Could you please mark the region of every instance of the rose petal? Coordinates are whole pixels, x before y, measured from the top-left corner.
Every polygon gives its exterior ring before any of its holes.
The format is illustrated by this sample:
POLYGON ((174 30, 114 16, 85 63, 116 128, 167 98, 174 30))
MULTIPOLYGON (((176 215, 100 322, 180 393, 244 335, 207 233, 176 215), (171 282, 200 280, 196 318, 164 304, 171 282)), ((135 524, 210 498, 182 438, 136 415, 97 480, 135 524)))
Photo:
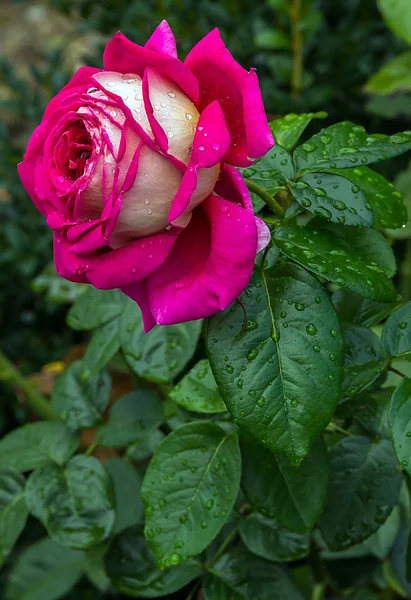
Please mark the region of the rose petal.
POLYGON ((128 296, 138 304, 141 310, 144 324, 144 330, 147 334, 156 324, 152 314, 148 301, 145 280, 137 283, 126 286, 120 288, 122 292, 128 296))
POLYGON ((177 58, 176 42, 172 31, 167 21, 163 20, 156 29, 146 43, 144 47, 150 50, 166 55, 177 58))
POLYGON ((167 325, 206 317, 226 308, 245 288, 251 276, 257 247, 257 231, 254 216, 244 209, 216 196, 210 196, 203 204, 194 211, 192 220, 187 228, 182 231, 171 253, 163 265, 147 279, 147 291, 152 314, 158 324, 167 325))
POLYGON ((123 205, 111 238, 114 249, 138 238, 148 236, 158 232, 168 226, 168 215, 171 203, 178 189, 182 179, 182 174, 164 157, 144 144, 140 151, 138 169, 136 179, 132 187, 123 196, 123 205))
POLYGON ((101 69, 85 66, 80 68, 79 68, 67 85, 63 87, 61 91, 55 96, 52 99, 46 107, 43 117, 43 121, 49 118, 49 117, 59 105, 68 95, 72 95, 76 91, 80 92, 84 88, 90 85, 92 76, 99 72, 101 69))
POLYGON ((151 49, 136 45, 118 31, 115 36, 110 40, 106 46, 104 53, 104 66, 105 70, 123 73, 134 73, 143 78, 145 68, 152 66, 159 68, 167 75, 176 82, 179 87, 183 90, 194 103, 198 102, 199 92, 198 81, 191 71, 178 59, 172 56, 160 53, 151 49))
POLYGON ((242 206, 250 212, 254 212, 252 203, 249 191, 241 173, 236 168, 229 165, 224 165, 215 188, 216 193, 224 198, 242 206))
POLYGON ((251 164, 252 159, 263 156, 275 143, 266 118, 257 76, 254 71, 248 72, 237 63, 222 40, 218 29, 214 29, 199 42, 189 53, 184 63, 196 76, 200 83, 200 110, 214 100, 219 100, 227 121, 227 125, 232 137, 232 144, 226 160, 232 164, 239 166, 246 166, 251 164))

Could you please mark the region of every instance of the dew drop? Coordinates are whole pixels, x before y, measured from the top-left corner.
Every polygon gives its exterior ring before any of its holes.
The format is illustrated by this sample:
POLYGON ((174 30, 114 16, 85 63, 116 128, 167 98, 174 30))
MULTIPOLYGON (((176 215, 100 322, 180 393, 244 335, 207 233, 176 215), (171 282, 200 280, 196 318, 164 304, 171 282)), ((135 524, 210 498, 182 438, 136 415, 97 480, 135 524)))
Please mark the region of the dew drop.
POLYGON ((261 409, 265 404, 265 398, 263 397, 261 397, 256 400, 256 405, 260 407, 261 409))
POLYGON ((321 349, 320 346, 316 345, 314 345, 313 348, 315 352, 320 352, 321 349))
POLYGON ((399 324, 399 328, 403 330, 407 328, 408 323, 406 322, 402 322, 400 323, 399 324))
POLYGON ((317 329, 314 324, 311 323, 306 326, 306 330, 309 335, 315 335, 317 333, 317 329))

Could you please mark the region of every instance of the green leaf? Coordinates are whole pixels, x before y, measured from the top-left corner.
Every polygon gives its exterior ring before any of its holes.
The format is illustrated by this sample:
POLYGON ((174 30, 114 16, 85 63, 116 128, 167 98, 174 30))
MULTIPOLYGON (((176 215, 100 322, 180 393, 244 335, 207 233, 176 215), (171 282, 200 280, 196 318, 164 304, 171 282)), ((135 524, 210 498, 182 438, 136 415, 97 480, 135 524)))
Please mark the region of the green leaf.
POLYGON ((292 466, 284 459, 273 454, 268 450, 264 448, 249 436, 241 439, 242 460, 243 464, 242 487, 247 498, 254 508, 269 518, 278 520, 283 527, 301 533, 310 531, 321 514, 326 501, 330 479, 330 469, 327 449, 322 439, 317 441, 299 467, 292 466))
POLYGON ((276 144, 265 156, 255 161, 253 165, 243 170, 242 172, 245 178, 250 179, 272 195, 281 189, 285 189, 288 180, 294 180, 295 174, 292 158, 288 151, 280 146, 280 144, 276 144))
POLYGON ((339 405, 337 415, 342 418, 350 418, 362 428, 362 432, 371 438, 377 437, 390 440, 391 436, 388 424, 388 408, 392 396, 393 388, 385 388, 374 391, 367 391, 350 399, 345 401, 339 405))
POLYGON ((258 513, 253 513, 240 521, 240 533, 242 540, 249 550, 255 554, 270 561, 281 562, 297 560, 308 555, 309 551, 310 539, 307 534, 295 533, 281 527, 277 521, 272 519, 267 518, 258 513))
POLYGON ((289 151, 293 148, 304 131, 311 121, 313 119, 325 119, 328 113, 322 112, 313 113, 297 114, 291 113, 279 119, 270 122, 270 127, 273 133, 276 142, 289 151))
POLYGON ((377 378, 388 363, 388 358, 385 353, 378 337, 371 330, 364 327, 351 325, 343 328, 345 348, 345 357, 344 376, 342 388, 343 396, 349 398, 358 394, 371 384, 377 378))
POLYGON ((167 596, 184 587, 201 574, 201 567, 191 562, 182 565, 160 570, 157 566, 154 558, 142 535, 141 528, 137 526, 127 529, 113 539, 105 558, 106 570, 113 587, 120 592, 133 597, 152 598, 167 596))
POLYGON ((370 536, 384 523, 394 506, 400 489, 402 477, 397 468, 397 462, 390 442, 382 439, 374 446, 368 438, 355 436, 340 441, 331 449, 332 481, 328 502, 319 521, 320 530, 329 548, 333 550, 342 550, 358 543, 370 536))
POLYGON ((196 422, 184 425, 170 434, 159 446, 150 463, 143 482, 141 495, 146 511, 146 522, 145 535, 161 568, 179 563, 201 552, 215 537, 223 525, 237 497, 240 482, 241 462, 236 431, 226 434, 217 424, 196 422))
POLYGON ((98 590, 103 591, 103 592, 108 590, 110 586, 110 582, 104 570, 104 557, 107 550, 107 545, 103 543, 102 545, 93 547, 87 552, 85 556, 84 571, 88 578, 98 590))
POLYGON ((323 551, 321 555, 324 560, 331 560, 355 558, 371 555, 383 560, 387 557, 396 539, 400 529, 401 521, 400 509, 396 506, 386 520, 377 531, 361 543, 344 550, 336 552, 323 551))
POLYGON ((388 319, 384 327, 382 334, 382 342, 385 350, 391 357, 401 357, 411 359, 411 302, 408 302, 397 309, 388 319))
POLYGON ((362 325, 366 327, 371 327, 377 324, 388 316, 392 311, 395 305, 391 304, 380 303, 370 300, 352 292, 345 288, 338 288, 331 297, 338 314, 341 323, 351 323, 357 325, 362 325))
POLYGON ((26 506, 24 493, 25 479, 22 475, 12 468, 0 469, 0 567, 1 567, 11 551, 14 545, 25 526, 28 514, 26 506))
MULTIPOLYGON (((363 166, 362 167, 339 169, 326 169, 324 172, 338 176, 338 180, 342 177, 351 182, 350 191, 360 189, 357 193, 359 197, 365 198, 367 205, 371 208, 374 218, 374 227, 380 227, 399 228, 404 226, 407 221, 407 209, 404 201, 401 192, 396 189, 394 185, 377 172, 367 167, 363 166)), ((346 200, 346 193, 342 193, 342 187, 340 193, 341 200, 346 200)), ((347 225, 351 223, 346 220, 347 225)))
POLYGON ((5 592, 6 600, 56 600, 68 593, 80 578, 82 574, 82 567, 84 559, 84 553, 63 547, 52 540, 45 538, 33 544, 24 550, 13 565, 5 592))
POLYGON ((119 330, 119 319, 114 319, 96 330, 93 334, 87 347, 85 355, 82 361, 83 369, 82 378, 87 379, 97 374, 111 359, 119 349, 120 345, 119 330))
POLYGON ((371 226, 374 222, 374 218, 371 205, 359 187, 345 177, 334 174, 324 173, 315 173, 307 172, 298 181, 291 186, 290 190, 293 196, 299 203, 306 210, 335 223, 357 226, 371 226))
POLYGON ((377 73, 373 74, 366 84, 364 89, 368 93, 382 95, 387 95, 399 92, 407 92, 411 91, 411 51, 406 51, 396 56, 384 64, 377 73))
POLYGON ((96 435, 96 441, 101 445, 106 447, 121 448, 125 448, 132 443, 140 440, 152 429, 156 429, 164 421, 163 407, 157 395, 152 391, 140 389, 127 394, 114 403, 111 409, 108 421, 98 428, 96 435))
POLYGON ((322 130, 296 149, 294 153, 294 159, 296 170, 300 172, 306 169, 315 170, 319 167, 326 168, 345 168, 364 165, 373 163, 391 158, 408 151, 411 147, 411 132, 398 133, 390 136, 379 134, 368 134, 362 126, 358 126, 348 121, 344 121, 330 126, 322 130))
POLYGON ((27 482, 26 491, 27 495, 26 499, 29 511, 41 521, 47 529, 49 534, 54 540, 63 545, 81 549, 87 549, 105 539, 109 534, 113 527, 115 519, 113 492, 110 478, 103 466, 96 458, 77 455, 71 459, 64 469, 54 466, 44 467, 32 473, 27 482))
MULTIPOLYGON (((391 239, 398 240, 411 238, 411 161, 405 170, 400 172, 394 181, 395 187, 402 195, 406 206, 407 218, 407 224, 399 229, 388 229, 387 234, 391 239)), ((411 111, 411 103, 408 102, 409 106, 411 111)))
POLYGON ((113 530, 114 535, 140 522, 143 516, 143 506, 140 497, 140 492, 142 481, 140 474, 134 466, 127 463, 119 457, 113 457, 104 464, 111 477, 113 482, 116 510, 116 518, 113 530))
POLYGON ((232 552, 222 556, 204 578, 203 592, 205 600, 303 600, 303 596, 290 576, 288 571, 283 566, 274 564, 246 552, 232 552))
POLYGON ((40 293, 45 292, 47 300, 56 303, 72 303, 89 288, 87 285, 72 282, 65 279, 58 274, 55 269, 54 262, 50 262, 43 270, 31 283, 31 287, 35 293, 40 293))
POLYGON ((283 264, 263 271, 257 266, 250 284, 241 297, 242 306, 235 305, 209 319, 206 341, 210 362, 223 399, 239 426, 261 441, 271 451, 285 456, 297 465, 308 452, 312 444, 332 416, 340 391, 342 352, 342 338, 336 313, 328 295, 317 279, 296 264, 283 264))
POLYGON ((380 302, 395 302, 397 297, 396 291, 392 283, 375 263, 358 255, 356 250, 350 246, 347 241, 331 232, 324 229, 311 230, 304 227, 294 226, 279 228, 274 235, 274 241, 281 251, 288 257, 294 260, 311 271, 324 278, 372 300, 380 302))
POLYGON ((160 430, 156 429, 150 431, 140 439, 128 447, 127 452, 127 457, 133 460, 137 461, 141 461, 147 458, 152 455, 165 436, 160 430))
POLYGON ((259 48, 272 50, 275 49, 286 49, 290 47, 290 41, 289 36, 280 30, 268 28, 256 34, 254 41, 255 45, 259 48))
POLYGON ((92 377, 84 379, 84 363, 81 361, 76 361, 69 366, 58 379, 53 389, 52 402, 53 411, 64 421, 71 427, 75 429, 82 428, 90 428, 100 423, 103 419, 102 415, 108 404, 110 399, 111 385, 111 379, 108 371, 103 371, 92 377))
POLYGON ((393 394, 390 408, 389 419, 392 439, 396 455, 403 466, 409 475, 411 474, 411 380, 407 378, 402 380, 393 394))
POLYGON ((0 440, 0 468, 10 467, 23 472, 54 463, 62 466, 78 448, 80 439, 78 434, 62 423, 56 422, 37 422, 25 425, 12 431, 0 440))
POLYGON ((67 323, 72 329, 79 330, 92 330, 102 326, 121 314, 123 310, 126 297, 118 290, 99 290, 91 286, 89 286, 86 292, 77 299, 69 311, 67 317, 67 323))
POLYGON ((131 370, 139 376, 155 382, 169 382, 181 372, 192 357, 196 348, 201 330, 202 321, 194 321, 170 326, 156 327, 147 334, 144 333, 141 311, 133 301, 126 305, 121 318, 120 327, 120 333, 121 345, 125 359, 131 370))
POLYGON ((378 6, 387 24, 393 32, 404 40, 411 46, 411 6, 408 0, 377 0, 378 6))
POLYGON ((227 409, 219 393, 217 385, 211 370, 209 360, 203 359, 196 364, 183 378, 174 388, 169 395, 175 402, 187 410, 198 412, 210 413, 225 412, 227 409))

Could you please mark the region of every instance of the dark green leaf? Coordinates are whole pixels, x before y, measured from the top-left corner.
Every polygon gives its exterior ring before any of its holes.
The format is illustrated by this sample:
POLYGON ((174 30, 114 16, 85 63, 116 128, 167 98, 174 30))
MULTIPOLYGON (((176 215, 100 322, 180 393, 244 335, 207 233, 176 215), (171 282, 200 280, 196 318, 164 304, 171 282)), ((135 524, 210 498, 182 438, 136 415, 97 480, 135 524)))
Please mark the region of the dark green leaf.
POLYGON ((243 552, 232 552, 221 557, 209 572, 204 579, 203 591, 205 600, 303 600, 303 596, 285 568, 280 565, 273 564, 249 553, 243 552))
POLYGON ((367 327, 371 327, 386 318, 393 310, 395 304, 390 304, 380 303, 370 300, 352 292, 345 288, 338 288, 332 296, 332 300, 337 312, 341 323, 350 323, 367 327))
POLYGON ((388 410, 392 395, 393 388, 386 388, 373 391, 367 391, 340 404, 337 414, 343 418, 351 418, 355 424, 359 424, 365 434, 369 437, 374 437, 378 436, 385 439, 391 438, 388 422, 388 410))
POLYGON ((410 45, 411 43, 411 6, 408 0, 377 0, 378 6, 387 24, 393 32, 404 40, 410 45))
POLYGON ((317 441, 299 467, 292 466, 284 459, 273 454, 259 444, 249 436, 241 439, 242 460, 243 464, 242 485, 245 495, 254 508, 267 517, 278 520, 285 528, 299 532, 310 531, 320 515, 326 501, 330 479, 330 469, 327 448, 322 440, 317 441))
POLYGON ((411 354, 411 301, 401 306, 388 318, 382 333, 382 341, 385 351, 391 356, 402 357, 409 359, 411 354))
POLYGON ((157 395, 152 391, 140 389, 127 394, 115 402, 110 412, 109 420, 98 429, 96 435, 96 440, 99 444, 107 447, 124 448, 134 442, 141 440, 149 431, 158 427, 163 421, 163 407, 157 395))
POLYGON ((263 272, 257 266, 249 286, 241 297, 242 306, 237 305, 209 319, 206 342, 210 362, 223 399, 239 425, 258 439, 272 451, 285 456, 297 465, 307 453, 313 442, 331 418, 340 392, 342 349, 342 341, 337 316, 328 295, 317 279, 297 265, 283 264, 263 272))
POLYGON ((63 547, 52 540, 45 538, 33 544, 23 551, 12 568, 5 594, 6 600, 56 600, 67 594, 81 577, 84 558, 84 553, 63 547))
POLYGON ((80 439, 78 434, 62 423, 56 422, 38 422, 25 425, 11 432, 0 440, 0 468, 10 467, 22 472, 27 471, 53 463, 63 465, 78 448, 80 439))
POLYGON ((411 147, 411 136, 410 132, 399 133, 389 136, 381 134, 368 134, 362 126, 358 126, 347 121, 328 126, 296 149, 294 153, 294 159, 298 172, 306 169, 315 170, 319 167, 328 168, 346 168, 373 163, 391 158, 408 151, 411 147))
POLYGON ((372 300, 380 302, 395 302, 397 295, 394 286, 378 266, 358 255, 356 250, 350 246, 347 241, 331 232, 324 229, 318 230, 295 226, 281 228, 275 233, 274 240, 276 244, 285 255, 299 263, 308 269, 324 278, 372 300))
POLYGON ((406 378, 402 380, 392 396, 389 417, 391 433, 395 451, 398 459, 409 475, 411 474, 411 379, 406 378))
POLYGON ((86 292, 79 297, 75 302, 68 313, 67 320, 68 325, 73 329, 78 330, 92 330, 102 326, 121 314, 123 310, 126 297, 118 290, 99 290, 91 286, 89 286, 86 292))
POLYGON ((169 394, 172 399, 189 411, 210 413, 225 412, 227 409, 221 397, 208 360, 204 359, 197 363, 169 394))
POLYGON ((191 581, 201 574, 201 567, 190 562, 180 566, 175 566, 161 570, 157 566, 152 553, 145 541, 140 527, 133 527, 123 532, 115 538, 110 546, 105 558, 106 571, 114 588, 121 592, 132 597, 155 598, 166 596, 184 587, 191 581))
POLYGON ((402 478, 390 441, 382 440, 373 446, 367 438, 360 436, 354 436, 340 441, 331 449, 332 481, 328 502, 319 521, 320 530, 330 549, 342 550, 358 543, 370 536, 384 523, 394 506, 400 489, 402 478))
POLYGON ((140 497, 140 492, 142 481, 140 474, 134 466, 127 463, 119 457, 113 457, 105 463, 105 467, 110 474, 113 482, 116 510, 116 518, 113 530, 114 534, 118 533, 129 527, 138 523, 142 520, 143 514, 143 506, 140 497))
POLYGON ((304 131, 313 118, 322 119, 328 115, 324 112, 316 112, 318 113, 294 114, 293 113, 283 116, 285 117, 270 122, 270 127, 273 133, 276 142, 289 151, 293 148, 304 131))
POLYGON ((250 551, 259 556, 268 560, 279 562, 285 562, 299 559, 305 557, 309 552, 310 537, 305 534, 295 533, 281 527, 276 520, 266 518, 258 513, 254 513, 240 521, 240 533, 243 541, 250 551))
POLYGON ((113 527, 115 519, 113 492, 110 478, 103 466, 96 458, 77 455, 71 459, 64 469, 54 466, 44 467, 36 471, 29 477, 26 490, 27 496, 27 506, 32 514, 42 521, 51 537, 62 545, 76 548, 85 549, 97 544, 108 536, 113 527))
POLYGON ((243 170, 243 174, 245 178, 250 179, 264 189, 265 189, 272 195, 286 186, 288 180, 294 180, 295 174, 292 158, 288 151, 277 143, 265 156, 259 159, 251 166, 243 170))
POLYGON ((406 51, 394 57, 394 58, 383 64, 377 73, 373 74, 366 84, 365 91, 372 94, 387 95, 398 92, 411 91, 411 51, 406 51))
POLYGON ((121 346, 127 363, 134 373, 153 382, 168 382, 177 376, 184 368, 193 355, 198 342, 201 329, 202 321, 194 321, 170 326, 156 327, 147 334, 144 333, 141 312, 136 303, 130 302, 126 306, 121 318, 120 329, 121 346))
POLYGON ((345 355, 344 376, 342 388, 344 397, 349 398, 358 394, 371 384, 377 378, 388 363, 388 358, 385 353, 378 337, 371 330, 364 327, 351 325, 343 328, 345 348, 345 355))
POLYGON ((96 425, 103 420, 102 414, 106 408, 109 402, 111 389, 111 379, 108 371, 103 371, 92 377, 84 380, 83 376, 84 372, 84 363, 81 361, 76 361, 69 366, 58 379, 53 389, 52 404, 53 409, 56 414, 71 427, 76 429, 81 428, 90 428, 96 425))
POLYGON ((144 479, 141 495, 146 511, 146 522, 145 535, 161 568, 177 564, 201 552, 215 537, 225 522, 237 496, 240 482, 241 464, 237 432, 226 434, 217 424, 196 422, 184 425, 170 434, 157 449, 150 463, 144 479))
POLYGON ((290 190, 294 198, 308 211, 333 222, 346 225, 361 226, 370 226, 374 224, 374 219, 371 205, 359 187, 345 177, 327 173, 307 173, 291 186, 290 190))
POLYGON ((120 345, 119 330, 119 319, 114 319, 96 330, 91 338, 84 357, 82 361, 83 368, 82 379, 87 379, 96 374, 109 362, 119 349, 120 345))
POLYGON ((156 449, 161 442, 164 438, 164 434, 158 429, 153 429, 147 433, 137 441, 128 447, 127 452, 127 456, 131 459, 136 461, 140 461, 144 460, 153 454, 156 449))
MULTIPOLYGON (((351 182, 350 190, 358 190, 357 194, 361 197, 365 198, 366 202, 371 208, 374 218, 374 226, 396 228, 402 227, 407 221, 407 209, 401 193, 394 186, 394 185, 377 172, 367 167, 361 167, 342 169, 327 169, 327 173, 332 173, 340 179, 342 176, 351 182)), ((342 187, 340 198, 345 202, 346 194, 342 192, 342 187)), ((345 224, 350 224, 346 218, 345 224)), ((323 177, 322 172, 319 177, 323 177)))
POLYGON ((28 514, 26 506, 24 490, 25 482, 25 478, 15 470, 10 468, 0 469, 0 567, 1 567, 11 551, 20 534, 23 530, 25 526, 28 514))

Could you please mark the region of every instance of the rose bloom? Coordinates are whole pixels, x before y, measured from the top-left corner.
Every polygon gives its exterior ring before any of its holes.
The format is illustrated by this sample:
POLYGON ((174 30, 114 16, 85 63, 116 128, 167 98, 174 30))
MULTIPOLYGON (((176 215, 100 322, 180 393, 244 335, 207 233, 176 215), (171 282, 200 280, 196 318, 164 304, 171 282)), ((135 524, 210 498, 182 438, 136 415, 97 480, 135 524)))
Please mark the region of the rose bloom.
POLYGON ((91 284, 100 289, 119 288, 139 304, 147 332, 156 324, 167 325, 205 317, 225 308, 244 290, 251 276, 256 253, 268 243, 269 231, 261 220, 255 217, 247 187, 235 166, 246 167, 275 144, 266 119, 255 69, 248 72, 237 63, 225 46, 217 29, 210 32, 192 49, 183 63, 178 59, 174 35, 164 20, 142 48, 118 32, 107 45, 104 54, 104 70, 88 67, 80 68, 69 83, 48 104, 41 123, 31 136, 19 173, 26 190, 54 233, 54 259, 58 273, 70 281, 91 284))

